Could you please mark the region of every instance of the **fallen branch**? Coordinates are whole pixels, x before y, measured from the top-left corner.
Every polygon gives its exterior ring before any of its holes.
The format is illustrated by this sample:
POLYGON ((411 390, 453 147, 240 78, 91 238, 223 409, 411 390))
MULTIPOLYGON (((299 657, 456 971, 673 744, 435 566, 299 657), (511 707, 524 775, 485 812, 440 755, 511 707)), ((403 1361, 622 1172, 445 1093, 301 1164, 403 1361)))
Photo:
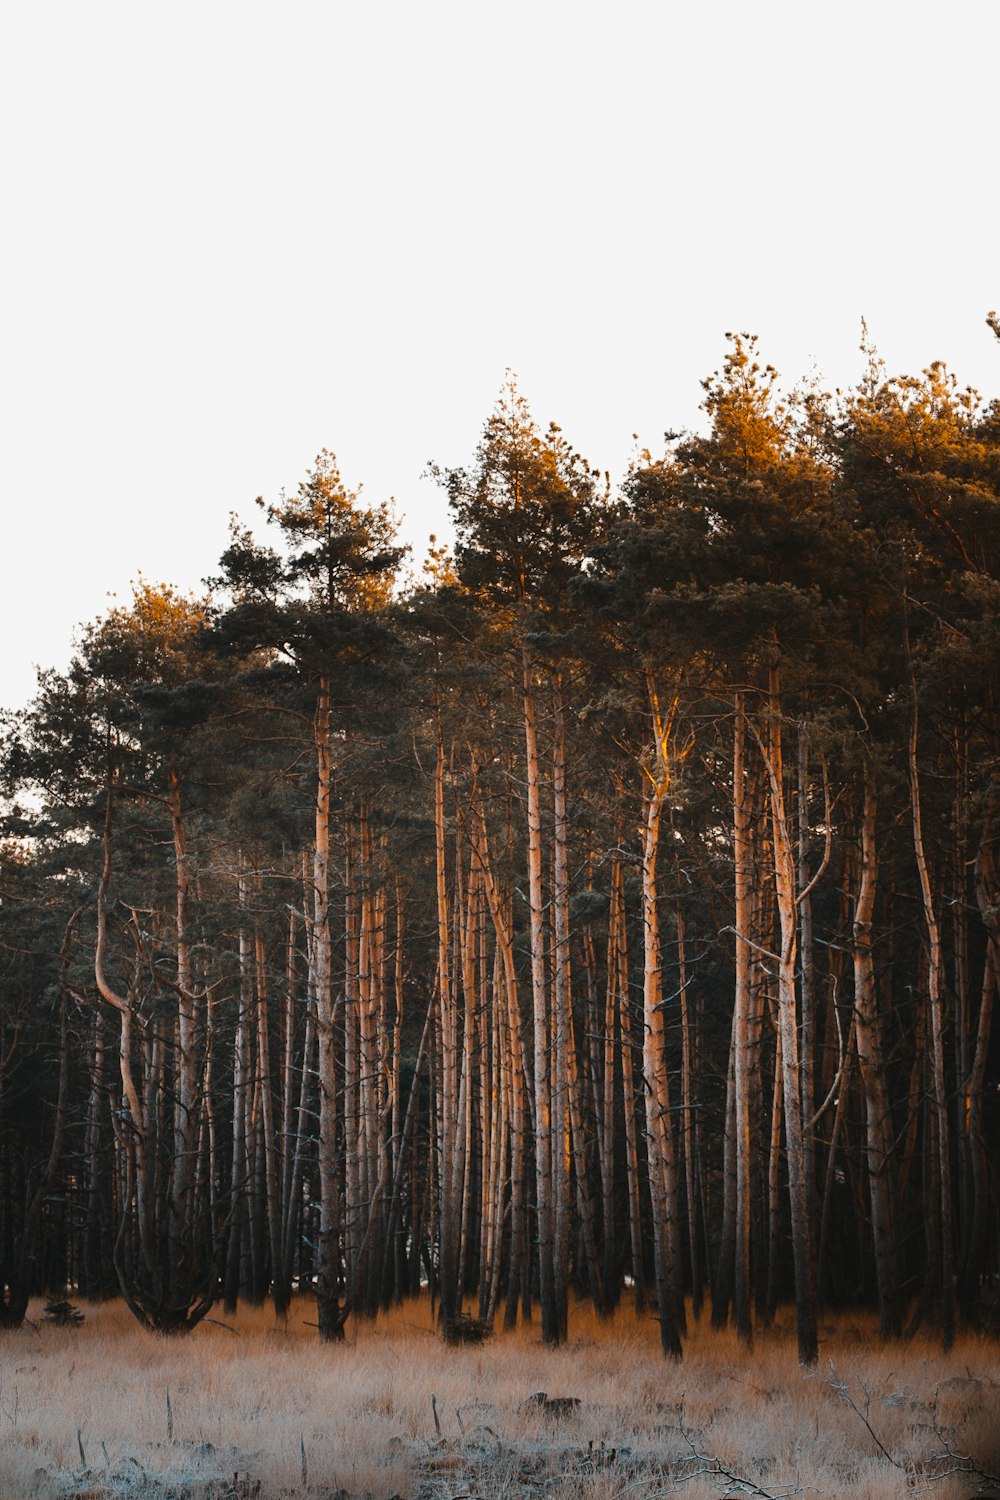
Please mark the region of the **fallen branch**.
POLYGON ((933 1410, 934 1431, 942 1449, 930 1455, 929 1463, 939 1466, 932 1472, 925 1472, 921 1477, 925 1483, 915 1487, 922 1490, 929 1488, 933 1484, 958 1475, 978 1479, 980 1491, 986 1486, 1000 1489, 1000 1475, 993 1474, 983 1468, 973 1456, 955 1449, 937 1421, 936 1400, 933 1410))
POLYGON ((777 1490, 766 1490, 755 1481, 740 1474, 716 1456, 701 1453, 690 1434, 682 1427, 681 1432, 691 1451, 691 1458, 682 1458, 682 1462, 697 1465, 690 1473, 679 1477, 679 1483, 685 1483, 692 1479, 708 1479, 717 1478, 724 1481, 723 1494, 727 1496, 743 1495, 754 1497, 758 1500, 787 1500, 803 1492, 803 1487, 793 1485, 779 1486, 777 1490))
POLYGON ((881 1453, 891 1465, 905 1474, 916 1492, 922 1492, 947 1479, 958 1476, 977 1479, 980 1492, 987 1487, 1000 1489, 1000 1476, 985 1469, 974 1456, 956 1449, 940 1425, 937 1412, 937 1391, 930 1406, 933 1429, 941 1447, 924 1461, 901 1461, 892 1454, 877 1434, 870 1419, 872 1394, 859 1375, 854 1377, 864 1397, 863 1410, 855 1401, 846 1382, 838 1377, 831 1360, 831 1389, 858 1417, 881 1453))

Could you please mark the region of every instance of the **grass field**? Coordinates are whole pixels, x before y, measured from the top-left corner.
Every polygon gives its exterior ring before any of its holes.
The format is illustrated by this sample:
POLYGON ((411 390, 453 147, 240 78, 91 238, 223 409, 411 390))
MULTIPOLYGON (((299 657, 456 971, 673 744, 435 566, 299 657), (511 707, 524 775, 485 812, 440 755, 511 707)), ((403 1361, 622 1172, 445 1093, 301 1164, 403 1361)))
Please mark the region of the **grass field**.
POLYGON ((268 1308, 241 1311, 229 1326, 207 1321, 185 1340, 145 1335, 120 1303, 87 1308, 81 1328, 45 1325, 40 1304, 30 1311, 34 1326, 0 1335, 0 1497, 4 1500, 124 1500, 357 1500, 424 1500, 523 1500, 527 1497, 649 1500, 679 1492, 686 1497, 814 1495, 879 1500, 925 1491, 946 1500, 1000 1492, 1000 1393, 1000 1343, 966 1336, 946 1358, 930 1337, 881 1349, 857 1318, 825 1323, 820 1366, 813 1372, 798 1367, 791 1327, 759 1337, 749 1354, 727 1333, 693 1330, 681 1366, 662 1361, 655 1322, 623 1310, 611 1326, 602 1326, 584 1309, 574 1315, 567 1347, 543 1349, 537 1327, 499 1336, 485 1346, 450 1348, 436 1335, 427 1304, 412 1304, 371 1325, 350 1325, 343 1347, 319 1346, 311 1302, 301 1301, 285 1327, 277 1327, 268 1308), (562 1409, 553 1397, 579 1402, 562 1409))

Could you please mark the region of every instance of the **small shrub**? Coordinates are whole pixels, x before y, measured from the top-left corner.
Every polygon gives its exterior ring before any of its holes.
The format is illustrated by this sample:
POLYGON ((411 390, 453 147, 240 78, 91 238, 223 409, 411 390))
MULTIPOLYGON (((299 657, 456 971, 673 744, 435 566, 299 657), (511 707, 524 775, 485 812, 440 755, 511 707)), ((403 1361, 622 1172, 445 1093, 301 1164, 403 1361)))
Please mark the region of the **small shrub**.
POLYGON ((466 1313, 462 1313, 444 1320, 442 1326, 442 1337, 448 1345, 482 1344, 491 1336, 492 1330, 489 1324, 483 1320, 466 1313))
POLYGON ((84 1321, 85 1315, 73 1304, 69 1301, 64 1299, 53 1299, 45 1304, 43 1321, 54 1326, 65 1327, 79 1327, 84 1321))

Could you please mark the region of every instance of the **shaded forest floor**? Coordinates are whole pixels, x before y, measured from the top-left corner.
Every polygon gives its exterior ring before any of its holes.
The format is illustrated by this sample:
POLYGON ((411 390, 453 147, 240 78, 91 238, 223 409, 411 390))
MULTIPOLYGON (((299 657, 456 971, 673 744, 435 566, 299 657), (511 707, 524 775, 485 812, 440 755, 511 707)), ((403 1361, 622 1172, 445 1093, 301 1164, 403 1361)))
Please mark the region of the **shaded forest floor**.
POLYGON ((30 1310, 35 1326, 0 1335, 0 1496, 8 1500, 341 1500, 524 1500, 528 1497, 649 1500, 679 1492, 686 1497, 813 1495, 878 1500, 925 1491, 945 1500, 1000 1493, 1000 1446, 1000 1343, 966 1336, 946 1358, 930 1337, 882 1348, 858 1316, 825 1321, 820 1366, 810 1373, 797 1366, 790 1313, 747 1354, 730 1334, 693 1329, 681 1367, 663 1363, 655 1322, 625 1310, 607 1327, 582 1308, 572 1318, 568 1347, 545 1350, 536 1325, 477 1347, 448 1348, 434 1331, 428 1304, 411 1304, 372 1325, 350 1325, 344 1347, 319 1346, 311 1301, 295 1305, 287 1329, 276 1327, 268 1306, 202 1325, 188 1339, 172 1341, 145 1335, 120 1303, 87 1308, 83 1326, 65 1329, 44 1324, 40 1304, 30 1310))

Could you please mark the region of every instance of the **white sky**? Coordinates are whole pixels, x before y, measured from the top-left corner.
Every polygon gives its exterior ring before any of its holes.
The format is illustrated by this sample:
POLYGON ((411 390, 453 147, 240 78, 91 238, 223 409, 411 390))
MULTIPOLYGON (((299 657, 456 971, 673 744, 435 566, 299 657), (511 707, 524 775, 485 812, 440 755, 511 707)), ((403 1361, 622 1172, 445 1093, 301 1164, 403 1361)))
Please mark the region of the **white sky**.
POLYGON ((509 365, 541 422, 554 417, 590 460, 622 476, 637 434, 655 449, 665 428, 697 423, 700 378, 720 364, 727 328, 752 329, 790 384, 816 362, 829 385, 850 383, 860 374, 859 319, 863 313, 891 371, 917 371, 937 356, 989 396, 1000 391, 1000 352, 983 319, 1000 301, 996 63, 1000 10, 993 0, 868 0, 580 4, 550 0, 282 3, 27 0, 7 6, 0 41, 0 204, 0 369, 3 568, 0 703, 19 707, 34 687, 33 663, 65 666, 75 623, 99 615, 136 574, 191 587, 216 567, 232 509, 252 519, 254 497, 296 487, 322 446, 337 451, 346 478, 375 500, 396 495, 418 555, 444 515, 438 490, 420 475, 427 461, 466 463, 509 365))

